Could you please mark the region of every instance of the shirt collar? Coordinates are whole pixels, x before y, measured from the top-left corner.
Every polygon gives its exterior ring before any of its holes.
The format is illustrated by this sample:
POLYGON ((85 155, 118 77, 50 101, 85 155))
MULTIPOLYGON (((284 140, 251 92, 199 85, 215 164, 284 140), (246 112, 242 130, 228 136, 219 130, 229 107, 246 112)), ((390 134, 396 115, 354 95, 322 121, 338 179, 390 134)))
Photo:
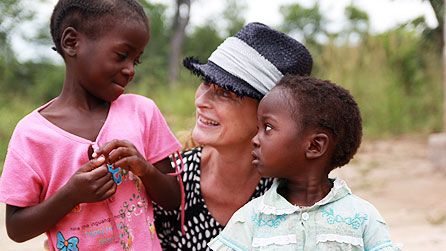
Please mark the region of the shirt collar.
MULTIPOLYGON (((278 179, 275 179, 273 184, 271 188, 261 198, 260 204, 258 210, 259 213, 276 215, 291 214, 297 211, 301 211, 304 207, 295 206, 290 203, 276 191, 281 183, 278 179)), ((333 183, 333 186, 329 193, 321 200, 317 202, 312 206, 304 208, 308 211, 310 211, 319 207, 335 201, 340 199, 352 193, 350 189, 347 185, 342 179, 336 178, 333 183)))

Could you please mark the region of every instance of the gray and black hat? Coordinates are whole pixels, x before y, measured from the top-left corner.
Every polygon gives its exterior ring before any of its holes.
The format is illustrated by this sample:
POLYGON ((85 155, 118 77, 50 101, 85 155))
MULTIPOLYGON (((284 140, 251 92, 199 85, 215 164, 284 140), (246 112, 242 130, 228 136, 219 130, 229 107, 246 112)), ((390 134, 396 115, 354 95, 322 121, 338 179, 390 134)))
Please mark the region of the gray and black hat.
POLYGON ((227 38, 211 55, 206 64, 199 63, 199 61, 192 57, 185 58, 183 62, 184 66, 198 76, 201 76, 206 82, 215 84, 240 96, 247 96, 260 100, 267 92, 271 90, 282 77, 287 74, 310 75, 313 63, 311 55, 304 45, 287 35, 260 23, 250 23, 245 26, 233 37, 227 38))

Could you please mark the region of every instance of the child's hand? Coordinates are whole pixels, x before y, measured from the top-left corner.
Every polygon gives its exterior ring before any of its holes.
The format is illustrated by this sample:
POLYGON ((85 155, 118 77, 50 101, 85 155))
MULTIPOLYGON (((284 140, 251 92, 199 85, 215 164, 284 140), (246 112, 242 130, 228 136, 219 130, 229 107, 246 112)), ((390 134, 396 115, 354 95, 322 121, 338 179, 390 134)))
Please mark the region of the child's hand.
POLYGON ((131 171, 135 175, 141 177, 147 174, 153 167, 150 163, 148 163, 144 157, 143 157, 132 143, 126 140, 112 140, 101 147, 95 151, 97 156, 108 156, 108 163, 112 164, 116 167, 119 167, 131 171))
POLYGON ((98 202, 106 199, 113 195, 116 191, 116 185, 113 180, 110 173, 109 173, 105 164, 105 158, 102 156, 91 160, 82 166, 70 179, 66 184, 66 188, 69 189, 70 193, 73 197, 74 202, 79 203, 98 202))

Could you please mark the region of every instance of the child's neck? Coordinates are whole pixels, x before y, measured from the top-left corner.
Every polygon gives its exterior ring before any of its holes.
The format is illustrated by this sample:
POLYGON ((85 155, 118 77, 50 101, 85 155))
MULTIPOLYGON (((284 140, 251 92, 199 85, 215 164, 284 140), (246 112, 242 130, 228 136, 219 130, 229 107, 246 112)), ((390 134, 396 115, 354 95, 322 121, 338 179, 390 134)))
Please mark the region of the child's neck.
POLYGON ((103 100, 81 91, 77 91, 73 92, 72 90, 67 90, 64 88, 59 96, 58 95, 57 101, 61 107, 73 107, 81 110, 90 111, 98 109, 104 109, 104 107, 108 107, 109 103, 103 100))
POLYGON ((96 141, 97 137, 105 122, 108 115, 110 104, 104 101, 81 92, 63 92, 67 90, 64 87, 64 91, 51 103, 46 107, 38 112, 50 122, 56 126, 69 133, 91 141, 96 141))
POLYGON ((292 179, 286 179, 283 185, 279 187, 279 193, 284 197, 292 204, 298 206, 311 206, 324 198, 330 191, 332 187, 332 183, 326 175, 324 178, 320 178, 292 179))

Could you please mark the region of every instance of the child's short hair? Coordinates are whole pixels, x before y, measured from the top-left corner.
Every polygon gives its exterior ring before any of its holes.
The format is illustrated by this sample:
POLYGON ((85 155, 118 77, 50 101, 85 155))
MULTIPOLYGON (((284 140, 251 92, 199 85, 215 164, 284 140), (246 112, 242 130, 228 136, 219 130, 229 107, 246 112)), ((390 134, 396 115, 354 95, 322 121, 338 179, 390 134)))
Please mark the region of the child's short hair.
POLYGON ((148 26, 148 19, 142 6, 135 0, 59 0, 54 9, 51 18, 50 26, 51 34, 57 52, 63 56, 60 43, 63 31, 68 27, 72 27, 82 32, 91 38, 98 38, 103 32, 109 28, 108 24, 117 19, 120 23, 123 20, 140 20, 148 26))
POLYGON ((361 142, 362 132, 362 122, 359 108, 354 99, 347 90, 326 80, 322 80, 307 76, 302 77, 295 75, 287 75, 280 80, 276 87, 285 90, 285 95, 290 95, 291 99, 290 106, 296 119, 301 125, 303 129, 316 128, 320 128, 328 130, 334 138, 336 144, 331 161, 333 168, 339 167, 347 164, 356 152, 361 142))

